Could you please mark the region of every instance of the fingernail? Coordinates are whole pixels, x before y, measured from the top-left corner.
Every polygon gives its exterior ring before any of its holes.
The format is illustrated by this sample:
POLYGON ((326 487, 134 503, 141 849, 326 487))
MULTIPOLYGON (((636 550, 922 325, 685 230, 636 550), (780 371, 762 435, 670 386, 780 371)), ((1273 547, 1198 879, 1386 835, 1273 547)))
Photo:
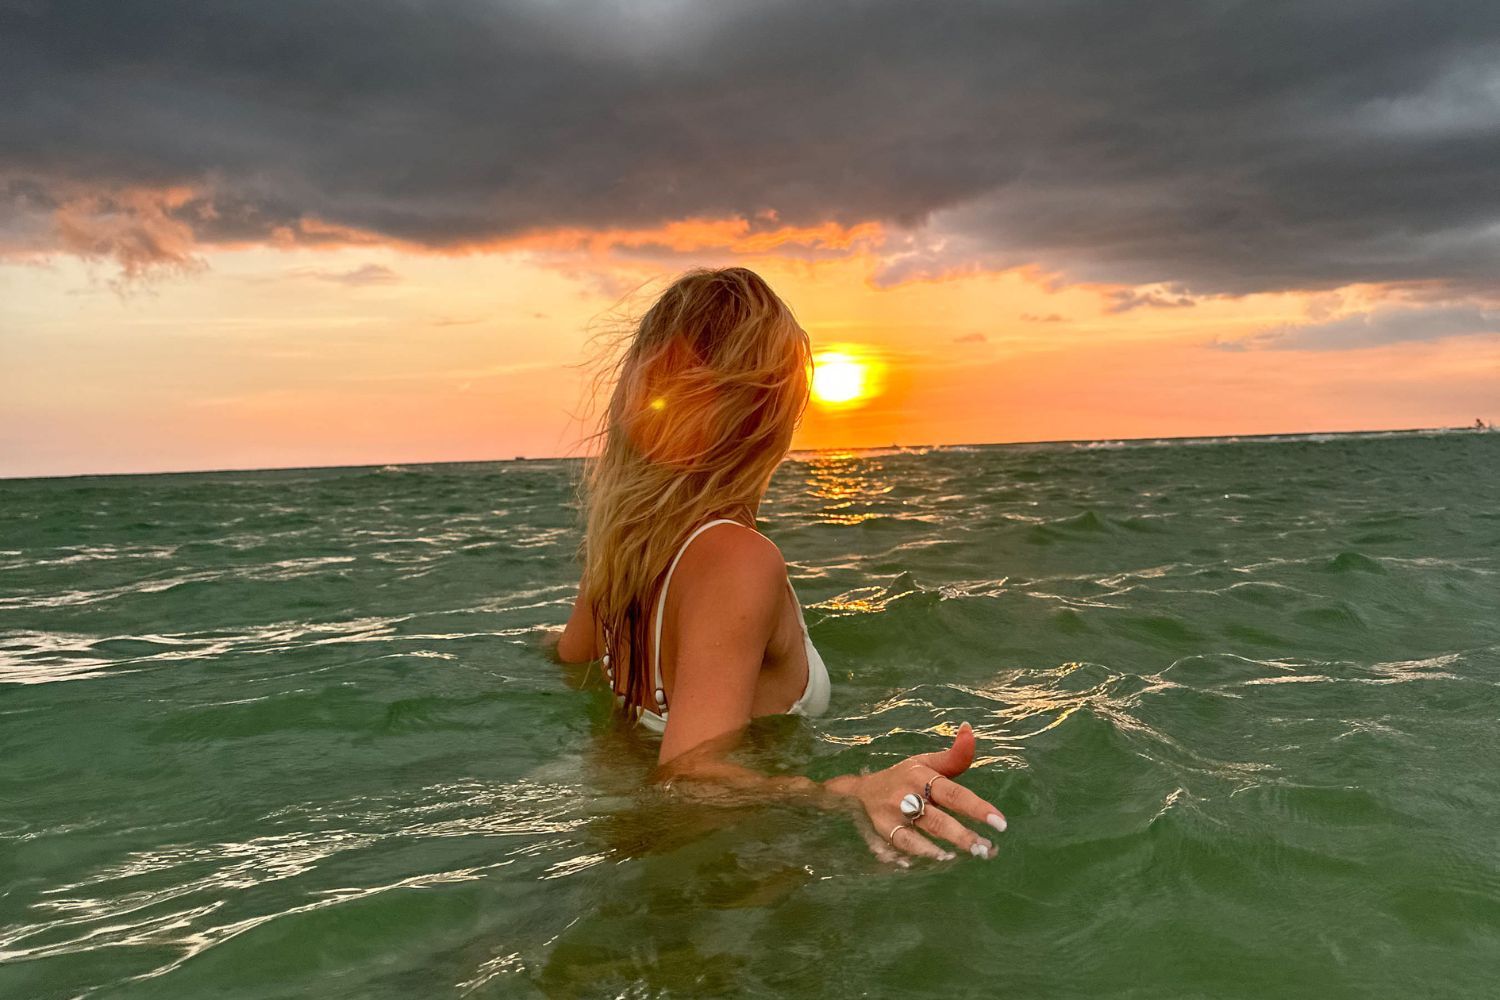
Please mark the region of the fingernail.
POLYGON ((991 845, 984 841, 980 841, 970 846, 970 853, 974 856, 987 859, 990 855, 991 845))
POLYGON ((900 867, 904 869, 910 867, 910 862, 905 858, 896 858, 896 864, 900 867))
POLYGON ((942 860, 953 860, 956 856, 953 852, 944 851, 940 856, 942 860))
POLYGON ((1007 823, 1004 817, 997 813, 991 813, 986 818, 986 822, 1000 832, 1005 832, 1007 828, 1007 823))

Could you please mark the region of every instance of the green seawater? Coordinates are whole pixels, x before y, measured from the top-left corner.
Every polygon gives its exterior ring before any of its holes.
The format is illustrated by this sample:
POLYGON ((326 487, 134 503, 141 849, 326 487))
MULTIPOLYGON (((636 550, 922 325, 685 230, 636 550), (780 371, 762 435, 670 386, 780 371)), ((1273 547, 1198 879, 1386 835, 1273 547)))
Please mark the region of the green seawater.
POLYGON ((834 688, 826 717, 760 721, 743 756, 764 770, 834 776, 938 747, 962 719, 976 726, 981 759, 963 780, 1010 816, 997 859, 882 865, 846 818, 791 807, 696 806, 645 787, 654 738, 618 725, 596 669, 556 667, 537 647, 540 631, 565 619, 576 581, 572 462, 550 461, 0 482, 0 998, 811 997, 1488 997, 1500 992, 1500 434, 1422 433, 1257 440, 942 448, 795 456, 776 473, 761 525, 784 551, 834 688))

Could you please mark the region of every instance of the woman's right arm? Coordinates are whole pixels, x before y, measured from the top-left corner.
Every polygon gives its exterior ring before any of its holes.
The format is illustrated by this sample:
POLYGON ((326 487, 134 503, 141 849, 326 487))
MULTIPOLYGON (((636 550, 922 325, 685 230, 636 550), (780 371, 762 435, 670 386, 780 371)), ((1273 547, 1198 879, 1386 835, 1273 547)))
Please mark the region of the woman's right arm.
POLYGON ((598 659, 601 653, 597 648, 597 630, 593 614, 585 595, 584 581, 580 579, 577 595, 568 620, 560 633, 550 633, 554 637, 550 643, 554 658, 563 663, 583 663, 598 659))
POLYGON ((718 800, 777 799, 848 812, 869 822, 864 834, 877 854, 893 855, 892 846, 905 853, 935 857, 951 857, 924 833, 977 856, 994 857, 994 844, 964 827, 951 812, 1003 830, 1006 822, 998 810, 953 780, 971 765, 975 749, 972 729, 964 723, 948 750, 914 756, 878 772, 838 777, 821 783, 802 776, 769 776, 734 763, 727 756, 750 721, 753 697, 763 658, 785 596, 786 564, 773 544, 755 532, 708 532, 677 570, 685 577, 678 617, 679 627, 669 711, 656 774, 657 780, 698 797, 718 800), (909 827, 898 806, 908 792, 922 797, 930 789, 931 799, 923 816, 909 827))

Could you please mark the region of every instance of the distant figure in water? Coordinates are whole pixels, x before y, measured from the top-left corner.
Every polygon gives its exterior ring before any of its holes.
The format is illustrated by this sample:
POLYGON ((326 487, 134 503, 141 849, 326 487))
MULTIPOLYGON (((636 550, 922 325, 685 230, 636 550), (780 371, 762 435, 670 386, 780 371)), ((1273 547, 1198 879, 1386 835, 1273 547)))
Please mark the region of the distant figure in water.
POLYGON ((804 776, 767 776, 726 758, 753 717, 778 714, 820 715, 829 704, 830 677, 810 638, 783 556, 775 544, 755 528, 759 505, 809 402, 812 360, 811 341, 790 310, 760 276, 744 267, 690 270, 668 286, 632 330, 613 371, 615 382, 583 483, 585 524, 578 595, 568 622, 550 639, 561 662, 600 661, 619 708, 636 723, 661 736, 655 780, 710 798, 797 801, 854 815, 875 854, 905 865, 904 854, 951 859, 940 841, 978 857, 994 857, 996 847, 954 817, 1006 829, 1001 811, 955 781, 973 762, 976 737, 966 721, 946 749, 914 756, 881 770, 819 782, 804 776))

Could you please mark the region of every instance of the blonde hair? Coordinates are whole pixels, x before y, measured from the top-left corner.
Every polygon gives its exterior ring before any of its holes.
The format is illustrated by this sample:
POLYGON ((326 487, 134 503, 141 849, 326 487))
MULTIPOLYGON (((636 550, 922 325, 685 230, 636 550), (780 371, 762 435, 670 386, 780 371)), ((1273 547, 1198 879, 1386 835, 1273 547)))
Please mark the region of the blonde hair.
POLYGON ((609 653, 616 687, 633 717, 649 702, 653 598, 671 559, 689 531, 712 516, 747 510, 752 521, 771 474, 785 456, 810 397, 811 341, 789 308, 758 274, 742 266, 691 269, 675 279, 624 337, 623 348, 604 374, 615 385, 593 436, 598 452, 586 461, 581 497, 585 527, 580 553, 584 593, 609 653))

